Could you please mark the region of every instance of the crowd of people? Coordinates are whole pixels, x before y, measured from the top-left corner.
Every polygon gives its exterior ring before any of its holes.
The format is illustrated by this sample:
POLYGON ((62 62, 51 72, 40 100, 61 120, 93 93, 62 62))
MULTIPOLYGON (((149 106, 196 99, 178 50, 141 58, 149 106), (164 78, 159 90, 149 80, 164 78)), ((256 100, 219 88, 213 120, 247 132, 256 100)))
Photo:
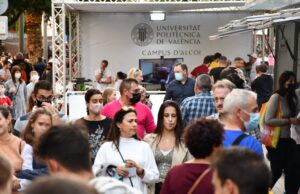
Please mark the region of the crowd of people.
POLYGON ((153 115, 151 109, 153 105, 146 90, 143 86, 143 72, 137 68, 131 68, 128 73, 118 72, 115 80, 108 70, 109 61, 103 60, 95 73, 95 87, 85 92, 85 99, 87 115, 74 121, 68 121, 67 116, 59 112, 53 105, 53 93, 52 80, 44 79, 51 69, 39 59, 36 65, 31 66, 24 58, 22 63, 19 53, 14 59, 10 54, 2 59, 0 74, 0 193, 7 194, 14 192, 55 194, 62 193, 79 193, 94 194, 98 193, 163 194, 203 193, 208 194, 268 194, 284 172, 286 194, 297 194, 300 187, 300 148, 291 132, 292 125, 296 130, 300 122, 298 115, 300 108, 300 90, 297 90, 296 76, 293 72, 285 71, 279 77, 278 90, 273 91, 273 77, 268 72, 268 63, 258 63, 256 54, 249 55, 249 62, 245 63, 241 57, 236 57, 231 65, 227 57, 219 53, 205 57, 203 63, 189 73, 187 65, 179 63, 174 66, 174 79, 167 87, 164 101, 159 107, 158 115, 153 115), (264 153, 259 122, 262 117, 259 111, 267 107, 263 118, 266 125, 280 127, 276 146, 266 146, 267 157, 264 153), (156 124, 153 117, 157 117, 156 124))

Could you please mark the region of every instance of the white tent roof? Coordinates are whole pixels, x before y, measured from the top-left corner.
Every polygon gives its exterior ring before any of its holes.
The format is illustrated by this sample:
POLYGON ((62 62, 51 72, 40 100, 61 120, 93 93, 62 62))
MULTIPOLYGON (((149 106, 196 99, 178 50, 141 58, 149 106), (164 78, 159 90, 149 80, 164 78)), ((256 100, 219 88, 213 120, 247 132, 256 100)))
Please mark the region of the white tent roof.
POLYGON ((251 16, 246 17, 239 20, 233 20, 224 26, 218 28, 219 34, 215 35, 209 37, 210 40, 214 40, 233 35, 246 32, 250 32, 250 31, 263 29, 271 27, 273 25, 284 22, 296 20, 300 20, 300 8, 296 8, 294 9, 290 9, 282 10, 276 13, 272 14, 267 14, 251 16))
POLYGON ((275 10, 282 9, 289 6, 294 5, 298 3, 300 3, 300 0, 247 0, 247 2, 245 8, 248 10, 275 10))
POLYGON ((236 10, 241 10, 237 8, 245 5, 245 0, 167 0, 163 1, 159 0, 104 0, 90 0, 86 1, 80 0, 52 0, 56 4, 60 4, 64 3, 69 9, 74 10, 85 12, 112 12, 116 13, 121 12, 149 12, 153 11, 176 12, 184 12, 193 10, 196 11, 202 10, 205 11, 221 11, 218 8, 222 9, 227 8, 231 11, 236 10))

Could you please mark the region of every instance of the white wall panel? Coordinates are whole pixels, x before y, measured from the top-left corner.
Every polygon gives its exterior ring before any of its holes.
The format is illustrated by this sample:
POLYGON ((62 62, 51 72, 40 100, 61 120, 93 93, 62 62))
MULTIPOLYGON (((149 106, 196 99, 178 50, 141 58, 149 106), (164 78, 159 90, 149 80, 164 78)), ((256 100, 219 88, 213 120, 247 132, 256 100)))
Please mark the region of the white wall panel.
MULTIPOLYGON (((127 73, 131 67, 138 67, 139 59, 146 58, 159 58, 162 54, 166 58, 184 58, 184 62, 188 65, 190 70, 201 63, 204 57, 209 54, 214 54, 217 50, 232 60, 237 56, 240 56, 247 60, 247 54, 252 52, 252 33, 241 34, 219 40, 211 41, 208 38, 209 36, 217 33, 217 27, 227 24, 230 20, 244 18, 248 14, 239 12, 231 13, 225 13, 168 13, 165 21, 149 21, 149 14, 143 13, 81 13, 81 24, 80 28, 82 59, 82 75, 87 78, 94 79, 94 73, 102 59, 107 59, 109 62, 109 70, 115 75, 117 71, 122 71, 127 73), (168 41, 181 41, 179 37, 165 38, 164 40, 165 44, 157 44, 157 32, 163 26, 177 26, 177 32, 196 32, 192 30, 188 31, 182 31, 178 30, 179 26, 200 26, 200 36, 193 41, 201 44, 169 44, 168 41), (152 27, 154 34, 153 41, 148 46, 139 46, 134 43, 131 38, 132 29, 139 23, 146 23, 152 27), (187 52, 190 51, 197 54, 177 54, 179 50, 187 52), (149 56, 148 52, 157 54, 150 55, 149 56)), ((170 35, 170 33, 176 33, 176 29, 172 31, 165 31, 166 35, 170 35)), ((190 39, 186 37, 182 39, 190 39)))

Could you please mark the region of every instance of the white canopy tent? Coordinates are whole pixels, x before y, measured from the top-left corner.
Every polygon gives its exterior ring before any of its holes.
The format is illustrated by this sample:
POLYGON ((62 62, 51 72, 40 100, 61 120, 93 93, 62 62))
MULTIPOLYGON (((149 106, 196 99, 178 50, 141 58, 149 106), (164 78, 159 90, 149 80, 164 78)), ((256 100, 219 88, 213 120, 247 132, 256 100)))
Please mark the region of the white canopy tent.
POLYGON ((153 0, 109 0, 105 1, 101 0, 52 0, 52 18, 53 34, 55 34, 52 39, 52 55, 55 62, 53 68, 53 85, 55 89, 55 93, 62 96, 63 108, 62 110, 65 114, 67 110, 66 97, 66 78, 73 79, 81 76, 80 68, 82 64, 80 58, 81 58, 80 27, 80 13, 84 12, 127 13, 133 13, 137 12, 142 13, 149 13, 155 11, 161 11, 166 13, 171 12, 187 12, 191 11, 195 12, 202 11, 217 11, 217 9, 223 9, 227 11, 239 10, 239 7, 245 6, 245 0, 167 0, 163 1, 153 0), (66 42, 66 32, 69 32, 68 42, 66 42))
POLYGON ((284 22, 298 20, 300 19, 300 8, 293 8, 295 9, 290 9, 282 10, 276 13, 272 14, 267 14, 251 16, 246 17, 239 20, 235 20, 231 21, 227 24, 218 28, 219 34, 210 36, 210 40, 214 40, 228 36, 245 32, 264 29, 272 27, 274 25, 284 22))
MULTIPOLYGON (((52 0, 52 18, 53 34, 55 34, 52 39, 52 53, 55 63, 53 67, 53 84, 55 88, 55 93, 63 96, 63 110, 66 114, 66 78, 73 79, 81 76, 80 68, 82 64, 80 58, 81 58, 80 25, 80 12, 87 12, 116 13, 149 13, 155 11, 161 11, 166 13, 171 12, 173 13, 194 12, 239 11, 244 10, 248 11, 278 9, 295 4, 300 2, 300 0, 212 0, 52 0), (66 43, 66 34, 68 30, 68 41, 66 43)), ((282 22, 300 17, 299 10, 288 10, 273 14, 247 17, 240 20, 235 20, 224 26, 218 29, 220 33, 210 37, 211 40, 221 38, 235 34, 247 32, 258 29, 267 28, 275 23, 282 22)))
MULTIPOLYGON (((218 34, 209 37, 210 40, 215 40, 223 38, 230 36, 237 35, 241 33, 251 32, 261 30, 263 37, 263 42, 262 49, 265 48, 266 42, 264 35, 265 35, 265 29, 276 28, 276 45, 275 49, 276 55, 271 48, 270 48, 276 62, 274 76, 274 80, 277 80, 277 77, 282 70, 278 71, 279 61, 280 61, 278 55, 280 47, 281 46, 279 42, 281 41, 288 51, 288 55, 290 56, 292 65, 292 69, 297 75, 298 69, 298 53, 299 29, 300 13, 300 9, 296 4, 295 6, 296 8, 285 9, 276 11, 276 13, 250 16, 237 20, 232 20, 227 24, 218 28, 218 34), (284 33, 284 25, 289 22, 293 22, 295 26, 293 29, 294 37, 288 36, 284 33), (292 39, 289 41, 286 39, 292 39)), ((265 54, 263 49, 263 61, 265 58, 265 54)), ((287 67, 282 68, 287 70, 287 67)), ((285 63, 290 63, 286 61, 285 63)))

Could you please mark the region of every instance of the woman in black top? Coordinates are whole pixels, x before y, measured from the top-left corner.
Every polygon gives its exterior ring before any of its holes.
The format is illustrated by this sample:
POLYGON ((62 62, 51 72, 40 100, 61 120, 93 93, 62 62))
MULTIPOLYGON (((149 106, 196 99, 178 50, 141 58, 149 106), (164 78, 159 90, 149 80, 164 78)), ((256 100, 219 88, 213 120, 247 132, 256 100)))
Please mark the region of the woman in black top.
POLYGON ((110 118, 106 117, 100 113, 103 107, 103 101, 102 94, 99 90, 93 89, 91 89, 86 92, 85 97, 86 104, 87 108, 87 116, 81 118, 76 121, 77 124, 79 124, 83 125, 87 127, 89 132, 89 140, 90 148, 92 163, 94 163, 95 158, 98 151, 101 145, 106 138, 107 135, 111 125, 112 120, 110 118))
POLYGON ((263 103, 267 102, 272 94, 273 88, 273 79, 271 75, 267 74, 266 73, 268 69, 268 66, 265 64, 261 64, 256 67, 256 71, 258 76, 251 84, 251 89, 255 92, 257 93, 257 100, 258 108, 260 109, 263 103))

